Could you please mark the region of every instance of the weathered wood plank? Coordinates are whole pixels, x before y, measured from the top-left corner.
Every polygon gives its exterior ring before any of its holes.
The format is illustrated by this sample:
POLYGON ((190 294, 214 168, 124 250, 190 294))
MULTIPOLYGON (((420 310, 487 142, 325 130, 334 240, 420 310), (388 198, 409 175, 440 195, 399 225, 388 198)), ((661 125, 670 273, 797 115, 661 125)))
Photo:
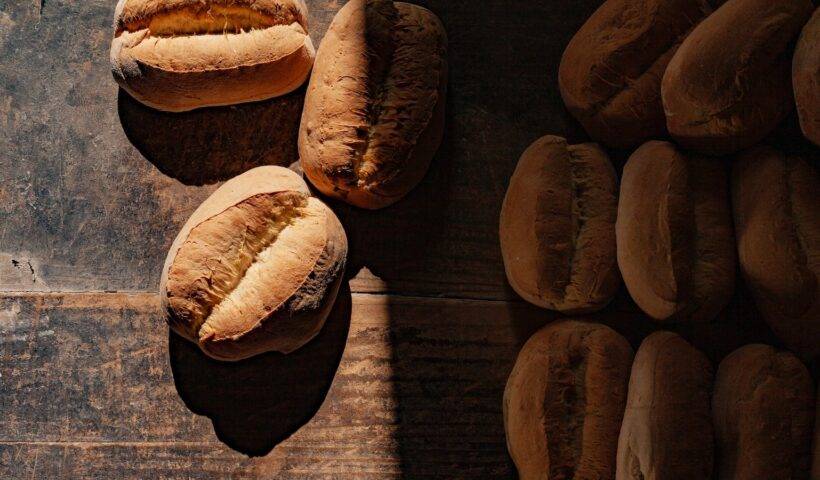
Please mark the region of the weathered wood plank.
MULTIPOLYGON (((153 294, 19 294, 0 297, 0 473, 33 472, 34 457, 42 472, 68 472, 63 478, 96 477, 109 470, 119 478, 142 478, 149 467, 170 477, 193 478, 231 473, 282 478, 376 478, 428 476, 435 478, 502 478, 511 475, 501 419, 501 398, 507 375, 522 343, 537 329, 555 316, 523 303, 353 294, 344 292, 320 337, 292 356, 269 354, 236 364, 213 362, 202 355, 194 345, 168 333, 158 314, 158 297, 153 294), (241 453, 263 456, 250 460, 241 453)), ((747 320, 741 315, 688 332, 697 342, 712 346, 708 352, 718 358, 744 342, 762 338, 755 328, 739 329, 747 320)), ((657 326, 618 303, 608 312, 591 318, 615 327, 635 345, 657 326)))
POLYGON ((36 460, 40 472, 60 471, 67 478, 94 477, 109 469, 119 478, 141 478, 146 468, 185 478, 230 471, 278 472, 275 478, 319 478, 321 473, 349 478, 362 474, 375 478, 414 473, 450 478, 509 475, 499 403, 506 376, 521 342, 550 316, 522 304, 354 295, 352 309, 344 307, 344 294, 321 337, 293 356, 269 354, 234 365, 207 360, 196 347, 168 333, 158 316, 158 298, 151 294, 50 294, 4 296, 0 301, 0 460, 0 472, 32 474, 36 460), (308 424, 268 453, 294 427, 292 419, 301 415, 308 424), (335 376, 334 349, 341 354, 340 339, 348 343, 335 376), (268 454, 251 461, 228 446, 249 454, 268 454), (185 407, 209 416, 214 424, 185 407), (322 395, 332 380, 327 399, 322 395))
MULTIPOLYGON (((115 0, 66 0, 42 2, 0 1, 0 177, 0 291, 154 291, 166 251, 182 222, 214 187, 185 185, 214 177, 212 170, 225 168, 229 173, 263 162, 291 163, 283 158, 295 154, 292 134, 299 105, 288 104, 279 111, 277 102, 181 116, 173 123, 167 115, 151 115, 118 99, 118 92, 109 72, 108 51, 115 0), (126 131, 151 159, 144 158, 125 135, 126 131)), ((565 2, 434 0, 420 2, 440 15, 449 33, 451 73, 445 141, 426 180, 404 202, 381 212, 361 212, 337 205, 353 242, 351 274, 366 266, 373 275, 363 275, 351 284, 353 291, 406 293, 498 299, 512 297, 505 284, 496 231, 501 199, 517 157, 530 141, 547 132, 573 134, 575 126, 564 113, 556 86, 557 64, 566 41, 600 0, 584 0, 567 7, 565 2)), ((309 0, 311 31, 317 45, 334 14, 344 2, 337 0, 309 0)))

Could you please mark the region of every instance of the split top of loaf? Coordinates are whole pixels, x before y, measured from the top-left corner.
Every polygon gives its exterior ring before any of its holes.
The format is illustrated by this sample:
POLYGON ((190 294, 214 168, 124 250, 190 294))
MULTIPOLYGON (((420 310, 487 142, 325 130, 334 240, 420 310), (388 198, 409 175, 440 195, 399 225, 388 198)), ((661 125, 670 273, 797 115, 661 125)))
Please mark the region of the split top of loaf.
POLYGON ((736 256, 729 200, 729 184, 726 166, 718 159, 684 153, 668 142, 650 141, 636 150, 625 165, 622 179, 616 226, 618 264, 630 294, 643 311, 657 320, 679 321, 710 321, 728 303, 734 290, 736 256))
POLYGON ((307 33, 307 21, 306 8, 302 0, 267 0, 263 1, 241 0, 120 0, 115 15, 115 37, 122 37, 134 56, 151 65, 173 71, 194 71, 206 69, 223 69, 266 62, 286 55, 304 44, 307 33))
POLYGON ((363 208, 375 209, 390 205, 404 196, 423 178, 442 138, 444 119, 444 101, 447 77, 446 33, 439 19, 427 9, 408 3, 385 0, 351 0, 336 15, 320 46, 306 96, 299 138, 300 158, 307 177, 323 193, 363 208))
POLYGON ((567 313, 582 313, 602 309, 611 299, 620 283, 615 254, 615 225, 617 205, 617 177, 606 153, 595 144, 568 145, 564 138, 546 135, 533 143, 522 155, 512 176, 502 207, 500 222, 500 239, 505 268, 509 282, 517 293, 533 304, 567 313))
POLYGON ((280 167, 259 167, 227 182, 197 209, 177 237, 167 258, 162 278, 162 300, 169 324, 181 335, 199 344, 206 353, 217 358, 234 360, 270 349, 288 353, 310 340, 321 328, 342 276, 348 246, 343 229, 333 213, 318 199, 311 197, 306 185, 295 173, 280 167))

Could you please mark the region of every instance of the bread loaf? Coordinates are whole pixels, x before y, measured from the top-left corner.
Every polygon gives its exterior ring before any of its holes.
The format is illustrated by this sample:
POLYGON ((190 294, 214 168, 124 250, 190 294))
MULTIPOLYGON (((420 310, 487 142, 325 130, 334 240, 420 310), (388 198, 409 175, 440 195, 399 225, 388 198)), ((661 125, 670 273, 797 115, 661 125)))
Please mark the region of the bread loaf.
POLYGON ((641 309, 656 320, 671 321, 709 321, 728 303, 733 292, 736 260, 730 213, 728 176, 722 163, 716 159, 684 154, 667 142, 651 141, 640 147, 629 159, 624 169, 621 186, 616 227, 618 265, 630 294, 641 309))
POLYGON ((790 76, 790 45, 812 13, 812 0, 728 0, 695 28, 683 42, 671 60, 663 77, 661 91, 669 132, 682 146, 710 154, 726 154, 752 146, 769 134, 794 107, 790 76))
POLYGON ((729 355, 721 362, 716 377, 712 404, 717 450, 718 478, 722 480, 809 480, 811 440, 814 420, 814 395, 812 379, 806 367, 791 353, 777 350, 769 346, 756 344, 743 347, 729 355))
POLYGON ((805 137, 820 147, 820 9, 816 9, 810 20, 804 27, 797 43, 792 64, 792 75, 794 92, 800 124, 805 137))
POLYGON ((268 351, 291 352, 311 340, 321 329, 332 305, 342 279, 347 250, 347 241, 343 228, 331 210, 310 194, 307 186, 298 175, 283 167, 266 166, 253 169, 225 183, 195 211, 173 243, 165 263, 160 288, 161 300, 168 323, 175 332, 199 345, 206 354, 220 360, 238 360, 268 351))
POLYGON ((820 357, 820 209, 820 173, 803 159, 786 155, 770 147, 758 147, 739 156, 734 166, 732 188, 734 219, 737 236, 737 247, 742 274, 764 318, 777 336, 792 350, 808 360, 820 357))
POLYGON ((337 13, 318 51, 315 68, 309 84, 300 128, 299 149, 302 165, 309 180, 323 193, 360 207, 374 209, 388 206, 406 195, 424 176, 442 138, 444 121, 444 102, 447 71, 445 31, 438 18, 428 10, 412 4, 387 0, 351 0, 337 13))
POLYGON ((203 107, 255 101, 282 95, 294 90, 306 80, 313 63, 314 49, 307 31, 307 10, 303 0, 119 0, 115 13, 115 31, 110 54, 113 75, 122 88, 141 102, 158 110, 183 111, 203 107))
POLYGON ((628 398, 618 443, 616 480, 707 480, 712 477, 714 441, 710 410, 710 397, 713 375, 709 360, 681 337, 671 332, 656 332, 645 339, 636 353, 630 376, 628 398))
POLYGON ((711 9, 706 0, 608 0, 596 11, 574 36, 563 55, 559 70, 559 83, 561 94, 568 109, 579 121, 593 139, 612 147, 622 148, 631 147, 666 134, 664 113, 660 93, 660 82, 667 65, 682 39, 711 9))
POLYGON ((603 308, 612 298, 620 283, 615 256, 615 239, 614 226, 617 207, 617 177, 606 153, 595 144, 568 145, 565 139, 546 135, 533 143, 523 154, 510 181, 500 215, 500 240, 507 277, 514 290, 526 300, 539 306, 568 313, 588 312, 603 308))
POLYGON ((625 403, 628 378, 633 352, 625 339, 606 326, 575 321, 563 321, 543 328, 529 339, 521 351, 506 386, 503 407, 507 445, 522 480, 599 479, 614 479, 617 438, 625 403))

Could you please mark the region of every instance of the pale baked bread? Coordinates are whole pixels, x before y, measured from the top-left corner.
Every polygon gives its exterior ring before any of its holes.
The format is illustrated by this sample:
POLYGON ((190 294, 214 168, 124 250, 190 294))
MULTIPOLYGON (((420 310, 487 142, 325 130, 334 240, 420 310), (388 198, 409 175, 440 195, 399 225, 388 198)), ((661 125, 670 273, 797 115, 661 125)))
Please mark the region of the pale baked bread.
POLYGON ((386 0, 351 0, 337 13, 318 51, 315 68, 308 86, 299 137, 300 157, 306 176, 323 193, 363 208, 376 209, 392 204, 404 196, 423 178, 442 138, 444 121, 444 103, 447 74, 446 48, 447 40, 443 26, 434 14, 419 6, 386 0))
POLYGON ((165 263, 160 288, 161 299, 168 323, 174 331, 199 345, 206 354, 221 360, 238 360, 271 350, 288 353, 310 341, 321 329, 337 294, 346 261, 347 239, 341 224, 331 210, 310 194, 307 186, 297 174, 283 167, 267 166, 253 169, 225 183, 194 212, 173 243, 165 263))
POLYGON ((726 169, 721 160, 682 153, 668 142, 650 141, 636 150, 625 165, 621 186, 616 227, 618 264, 629 293, 641 309, 654 319, 672 322, 683 321, 708 321, 714 318, 729 301, 734 290, 736 256, 729 200, 729 184, 726 169))
POLYGON ((522 480, 581 479, 611 480, 615 478, 615 463, 618 434, 625 405, 628 379, 633 353, 628 341, 605 325, 575 321, 564 321, 546 326, 530 338, 520 352, 505 389, 503 407, 507 445, 522 480))
POLYGON ((615 256, 615 222, 617 207, 617 177, 606 153, 595 144, 568 145, 565 139, 553 136, 545 136, 536 141, 523 153, 512 176, 503 204, 500 217, 500 241, 507 278, 514 290, 526 300, 538 306, 568 313, 581 313, 602 309, 611 299, 621 283, 615 256))
POLYGON ((616 480, 707 480, 712 477, 714 444, 710 402, 713 374, 710 362, 704 355, 679 336, 670 332, 656 332, 645 339, 636 353, 630 376, 628 398, 618 444, 616 480))
POLYGON ((777 350, 767 345, 754 344, 743 347, 729 355, 721 362, 716 376, 712 405, 717 451, 718 479, 723 480, 809 480, 812 432, 814 421, 814 389, 812 379, 806 367, 791 353, 777 350))
POLYGON ((666 134, 664 113, 660 93, 660 82, 667 65, 682 39, 711 9, 706 0, 608 0, 597 9, 571 40, 562 57, 558 77, 561 94, 568 109, 579 121, 593 139, 612 147, 622 148, 631 147, 666 134))
POLYGON ((208 106, 224 105, 261 100, 282 95, 294 90, 307 79, 313 63, 314 49, 307 31, 307 11, 303 0, 119 0, 115 14, 115 31, 110 54, 113 75, 119 85, 135 98, 153 108, 169 111, 183 111, 208 106))
POLYGON ((812 0, 728 0, 694 29, 681 45, 670 62, 663 77, 661 91, 669 132, 682 146, 710 154, 723 154, 735 152, 753 145, 769 134, 794 107, 790 74, 791 57, 790 46, 813 11, 812 0))
POLYGON ((792 66, 792 75, 794 92, 800 124, 805 137, 820 147, 820 9, 816 9, 809 21, 804 27, 798 41, 794 54, 792 66))
POLYGON ((803 159, 786 155, 770 147, 758 147, 741 155, 734 164, 732 194, 737 246, 742 274, 764 318, 777 336, 792 350, 808 360, 820 357, 820 208, 820 173, 803 159))

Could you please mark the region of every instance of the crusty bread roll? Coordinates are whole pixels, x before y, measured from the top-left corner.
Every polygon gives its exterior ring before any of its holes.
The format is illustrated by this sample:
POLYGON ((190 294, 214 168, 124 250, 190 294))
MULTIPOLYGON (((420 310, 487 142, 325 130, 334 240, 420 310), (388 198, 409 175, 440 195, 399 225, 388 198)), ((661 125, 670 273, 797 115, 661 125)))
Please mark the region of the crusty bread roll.
POLYGON ((668 63, 683 38, 711 9, 706 0, 608 0, 592 15, 571 40, 562 57, 558 77, 561 94, 568 109, 579 121, 593 139, 612 147, 622 148, 631 147, 666 133, 664 113, 660 93, 660 81, 668 63))
POLYGON ((505 389, 503 407, 507 445, 522 480, 597 479, 614 479, 617 439, 626 399, 628 377, 633 355, 633 350, 624 338, 608 327, 598 324, 575 321, 565 321, 549 325, 532 336, 520 352, 505 389))
POLYGON ((568 145, 565 139, 546 135, 533 143, 522 155, 512 176, 502 207, 500 219, 500 240, 507 278, 514 290, 526 300, 539 306, 568 313, 589 312, 603 308, 612 298, 620 283, 615 254, 615 235, 614 226, 617 208, 617 175, 605 152, 595 144, 568 145))
POLYGON ((682 146, 710 154, 731 153, 753 145, 769 134, 794 106, 791 84, 789 46, 811 14, 813 7, 811 0, 728 0, 710 16, 700 23, 683 42, 670 62, 662 80, 662 97, 669 132, 682 146))
POLYGON ((809 480, 811 441, 814 417, 814 395, 812 379, 807 369, 793 354, 764 345, 756 344, 743 347, 729 355, 721 362, 716 376, 712 406, 717 450, 718 478, 722 480, 809 480))
POLYGON ((623 171, 616 227, 618 265, 630 294, 641 309, 656 320, 677 321, 708 321, 715 317, 729 301, 733 292, 736 258, 729 201, 729 184, 724 165, 717 159, 686 155, 667 142, 652 141, 641 146, 629 159, 623 171))
POLYGON ((734 164, 732 187, 734 218, 741 271, 762 315, 777 336, 792 350, 808 361, 820 357, 820 209, 820 173, 802 158, 787 156, 769 147, 759 147, 743 153, 734 164))
POLYGON ((810 20, 804 27, 798 41, 794 54, 792 66, 792 75, 794 92, 800 124, 805 137, 817 145, 820 145, 820 9, 816 9, 810 20))
POLYGON ((404 196, 423 178, 442 138, 444 121, 444 102, 447 73, 446 51, 447 39, 443 26, 434 14, 419 6, 387 0, 351 0, 337 13, 318 51, 315 68, 308 87, 300 130, 299 148, 302 165, 309 180, 323 193, 363 208, 374 209, 390 205, 404 196))
POLYGON ((337 294, 346 261, 347 239, 341 224, 331 210, 310 194, 307 186, 297 174, 283 167, 266 166, 253 169, 225 183, 195 211, 173 243, 165 263, 160 287, 161 299, 168 323, 175 332, 199 345, 206 354, 219 360, 239 360, 267 351, 292 352, 312 339, 321 329, 337 294))
POLYGON ((115 14, 115 32, 111 47, 110 57, 114 79, 132 96, 148 106, 164 111, 184 111, 207 106, 216 106, 261 100, 282 95, 294 90, 306 80, 312 66, 315 52, 307 30, 307 10, 303 0, 119 0, 115 14))
POLYGON ((656 332, 645 339, 639 348, 632 366, 627 403, 618 443, 616 480, 707 480, 712 477, 714 443, 710 409, 710 398, 713 376, 711 364, 705 356, 679 336, 670 332, 656 332))

